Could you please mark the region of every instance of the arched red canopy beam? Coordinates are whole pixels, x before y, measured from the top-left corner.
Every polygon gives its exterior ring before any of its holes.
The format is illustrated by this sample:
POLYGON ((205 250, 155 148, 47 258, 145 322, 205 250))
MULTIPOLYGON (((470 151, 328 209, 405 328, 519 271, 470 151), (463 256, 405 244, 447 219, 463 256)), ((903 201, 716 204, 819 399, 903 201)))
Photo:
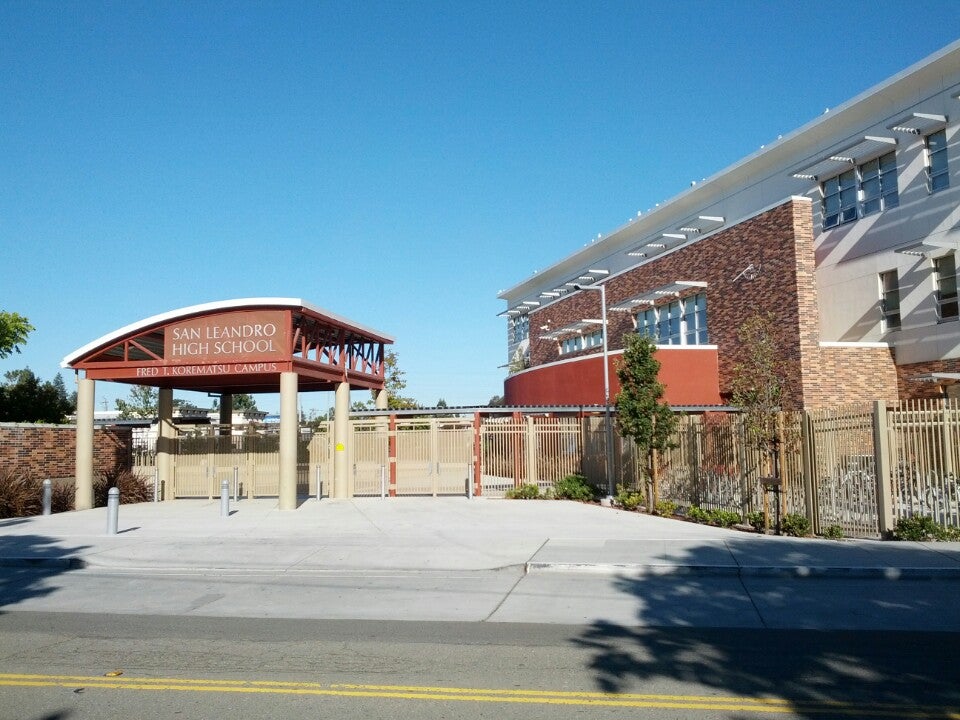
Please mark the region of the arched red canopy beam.
POLYGON ((197 305, 150 317, 96 339, 64 358, 61 366, 85 372, 87 378, 160 387, 220 393, 279 392, 281 372, 297 372, 301 391, 331 390, 344 381, 357 388, 384 389, 384 345, 393 343, 393 338, 299 299, 283 298, 246 298, 197 305))

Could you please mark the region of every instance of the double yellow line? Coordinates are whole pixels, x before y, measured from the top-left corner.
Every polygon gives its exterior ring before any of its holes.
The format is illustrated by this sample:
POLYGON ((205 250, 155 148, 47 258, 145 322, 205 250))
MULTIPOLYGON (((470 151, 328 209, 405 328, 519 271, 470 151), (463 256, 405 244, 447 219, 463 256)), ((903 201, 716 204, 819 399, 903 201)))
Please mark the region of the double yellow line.
POLYGON ((543 705, 592 706, 767 713, 818 713, 853 716, 860 718, 948 718, 960 720, 960 709, 917 705, 869 704, 828 701, 819 702, 773 698, 727 697, 557 691, 525 689, 493 689, 355 684, 325 684, 304 682, 221 680, 182 678, 119 677, 115 672, 102 676, 11 674, 0 674, 0 687, 56 687, 94 689, 262 694, 328 696, 454 702, 539 704, 543 705))

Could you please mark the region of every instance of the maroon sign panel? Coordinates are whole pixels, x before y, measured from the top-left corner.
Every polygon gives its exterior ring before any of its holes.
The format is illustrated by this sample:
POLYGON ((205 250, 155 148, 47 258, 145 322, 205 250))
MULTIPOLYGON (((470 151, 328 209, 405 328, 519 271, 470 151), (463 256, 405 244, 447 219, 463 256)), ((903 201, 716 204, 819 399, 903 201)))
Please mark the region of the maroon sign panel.
POLYGON ((285 312, 264 310, 226 313, 210 316, 192 318, 168 325, 165 330, 164 347, 164 364, 190 364, 259 363, 289 359, 290 345, 288 320, 285 312))

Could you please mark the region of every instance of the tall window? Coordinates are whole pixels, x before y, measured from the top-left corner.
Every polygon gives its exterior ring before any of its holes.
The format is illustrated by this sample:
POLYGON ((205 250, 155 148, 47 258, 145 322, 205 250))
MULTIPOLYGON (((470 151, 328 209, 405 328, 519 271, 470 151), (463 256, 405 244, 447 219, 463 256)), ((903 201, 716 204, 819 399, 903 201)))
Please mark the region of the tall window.
POLYGON ((603 341, 602 329, 585 335, 576 335, 562 340, 560 344, 560 354, 570 354, 588 348, 601 346, 603 341))
POLYGON ((636 316, 637 332, 649 336, 659 345, 689 345, 708 344, 706 301, 706 293, 701 293, 685 299, 642 311, 636 316))
POLYGON ((823 200, 823 228, 830 228, 857 219, 857 187, 856 170, 852 169, 826 181, 822 184, 823 200))
POLYGON ((946 130, 944 129, 926 136, 927 169, 929 189, 932 193, 949 187, 949 176, 947 158, 946 130))
POLYGON ((940 322, 957 319, 960 314, 958 310, 958 301, 955 254, 950 254, 933 260, 937 286, 937 296, 938 318, 940 322))
POLYGON ((897 272, 894 270, 880 273, 879 277, 880 281, 881 295, 880 308, 881 306, 882 331, 884 332, 901 329, 900 298, 897 272))
POLYGON ((895 153, 891 152, 860 166, 861 216, 898 206, 899 202, 897 183, 897 170, 895 153))
POLYGON ((512 319, 510 326, 510 341, 515 344, 521 342, 529 337, 529 315, 521 315, 512 319))

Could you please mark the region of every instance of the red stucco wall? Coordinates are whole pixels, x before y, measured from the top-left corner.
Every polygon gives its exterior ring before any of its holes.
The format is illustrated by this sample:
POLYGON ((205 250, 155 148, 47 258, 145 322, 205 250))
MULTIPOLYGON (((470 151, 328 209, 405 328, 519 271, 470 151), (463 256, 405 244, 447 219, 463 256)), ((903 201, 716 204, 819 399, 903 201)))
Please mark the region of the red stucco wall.
MULTIPOLYGON (((604 401, 603 384, 602 355, 590 355, 571 361, 541 365, 510 377, 505 382, 505 401, 507 405, 602 405, 604 401)), ((655 357, 661 364, 659 379, 665 386, 665 400, 672 405, 721 405, 718 376, 718 354, 714 346, 678 348, 659 347, 655 357)), ((612 401, 620 390, 615 368, 622 356, 622 351, 610 356, 609 369, 612 401)))

